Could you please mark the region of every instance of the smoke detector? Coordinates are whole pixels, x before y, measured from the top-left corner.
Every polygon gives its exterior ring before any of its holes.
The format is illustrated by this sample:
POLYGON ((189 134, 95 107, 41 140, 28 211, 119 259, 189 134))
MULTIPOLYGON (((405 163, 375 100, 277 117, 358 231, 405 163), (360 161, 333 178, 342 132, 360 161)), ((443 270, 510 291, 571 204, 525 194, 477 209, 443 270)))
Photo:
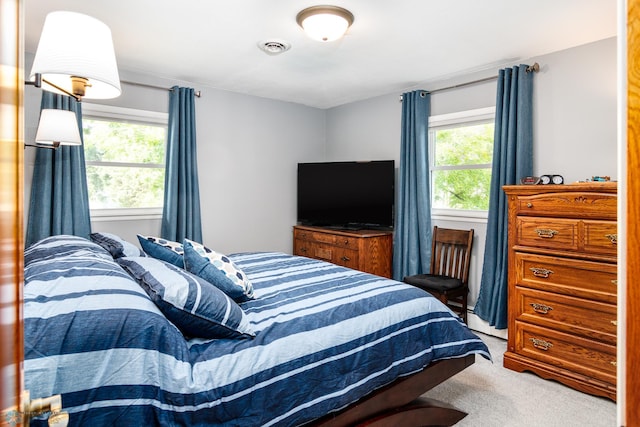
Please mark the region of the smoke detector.
POLYGON ((284 41, 280 40, 266 40, 258 43, 258 47, 268 55, 277 55, 287 51, 291 48, 290 44, 284 41))

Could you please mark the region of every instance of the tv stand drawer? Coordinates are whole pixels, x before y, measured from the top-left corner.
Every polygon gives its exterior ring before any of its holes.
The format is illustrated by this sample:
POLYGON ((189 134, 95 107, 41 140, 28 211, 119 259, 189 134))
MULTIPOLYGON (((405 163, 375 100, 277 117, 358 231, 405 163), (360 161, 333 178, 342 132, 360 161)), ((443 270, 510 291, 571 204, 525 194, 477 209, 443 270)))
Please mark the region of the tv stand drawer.
POLYGON ((293 231, 294 235, 293 254, 330 262, 346 267, 385 277, 391 278, 393 234, 389 231, 365 230, 339 230, 319 227, 303 226, 294 226, 293 231))

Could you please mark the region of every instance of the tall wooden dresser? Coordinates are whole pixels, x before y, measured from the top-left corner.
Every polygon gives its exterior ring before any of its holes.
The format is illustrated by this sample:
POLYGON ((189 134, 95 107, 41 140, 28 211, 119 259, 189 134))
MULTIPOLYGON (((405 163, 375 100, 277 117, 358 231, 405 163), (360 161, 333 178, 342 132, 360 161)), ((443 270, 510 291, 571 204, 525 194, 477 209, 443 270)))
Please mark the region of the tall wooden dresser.
POLYGON ((508 346, 504 358, 504 367, 518 371, 531 371, 546 379, 554 379, 578 390, 616 400, 617 258, 617 183, 586 183, 563 185, 504 186, 508 201, 508 346))
POLYGON ((392 272, 392 257, 393 235, 391 231, 363 230, 338 230, 320 227, 304 226, 294 226, 294 239, 293 244, 294 254, 322 260, 354 269, 381 276, 391 278, 392 272))

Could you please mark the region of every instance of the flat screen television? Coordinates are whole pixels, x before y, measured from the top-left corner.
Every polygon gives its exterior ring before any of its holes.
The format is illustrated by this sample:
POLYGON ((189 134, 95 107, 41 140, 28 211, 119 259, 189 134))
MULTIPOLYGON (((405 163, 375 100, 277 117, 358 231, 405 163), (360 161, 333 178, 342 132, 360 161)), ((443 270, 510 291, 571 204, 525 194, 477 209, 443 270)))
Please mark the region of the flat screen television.
POLYGON ((382 160, 384 161, 299 163, 297 173, 297 219, 300 224, 350 229, 369 228, 392 228, 394 219, 394 199, 395 165, 393 160, 382 160))

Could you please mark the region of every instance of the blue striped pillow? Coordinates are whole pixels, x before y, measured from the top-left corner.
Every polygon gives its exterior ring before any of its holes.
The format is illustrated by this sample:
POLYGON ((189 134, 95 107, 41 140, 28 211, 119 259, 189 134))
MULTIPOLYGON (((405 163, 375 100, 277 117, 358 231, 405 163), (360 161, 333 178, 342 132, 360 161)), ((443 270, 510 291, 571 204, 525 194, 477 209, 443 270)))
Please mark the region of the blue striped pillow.
POLYGON ((127 256, 144 256, 144 252, 133 244, 128 242, 116 235, 104 232, 95 232, 90 235, 91 240, 110 252, 114 259, 127 256))
POLYGON ((24 251, 24 257, 25 267, 28 267, 30 263, 52 260, 67 256, 97 258, 109 260, 113 259, 110 253, 99 245, 85 238, 71 235, 54 235, 42 239, 32 245, 24 251))
POLYGON ((167 318, 186 336, 190 338, 243 338, 256 336, 244 312, 234 301, 213 285, 167 262, 150 257, 124 257, 116 260, 142 287, 167 318))

